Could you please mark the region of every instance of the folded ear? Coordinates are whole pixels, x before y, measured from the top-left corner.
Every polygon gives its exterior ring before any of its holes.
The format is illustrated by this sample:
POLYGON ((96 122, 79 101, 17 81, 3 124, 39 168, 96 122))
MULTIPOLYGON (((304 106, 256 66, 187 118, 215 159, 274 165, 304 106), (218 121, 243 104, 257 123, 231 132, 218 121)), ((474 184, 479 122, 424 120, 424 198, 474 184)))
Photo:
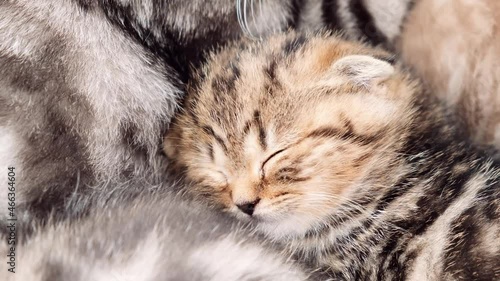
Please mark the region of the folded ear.
POLYGON ((393 66, 386 61, 366 55, 350 55, 340 59, 333 64, 332 67, 336 75, 340 75, 347 78, 352 82, 359 86, 369 87, 375 83, 385 80, 394 74, 395 70, 393 66))

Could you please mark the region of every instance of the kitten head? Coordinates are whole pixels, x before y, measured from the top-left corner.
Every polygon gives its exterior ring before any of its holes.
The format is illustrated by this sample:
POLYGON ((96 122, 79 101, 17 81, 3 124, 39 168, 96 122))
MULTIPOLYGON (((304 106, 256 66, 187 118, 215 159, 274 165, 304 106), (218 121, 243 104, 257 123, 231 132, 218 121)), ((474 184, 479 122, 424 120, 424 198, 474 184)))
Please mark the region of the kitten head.
POLYGON ((257 223, 260 229, 275 237, 304 235, 338 210, 341 205, 347 204, 362 194, 372 194, 384 186, 384 182, 391 180, 386 171, 397 161, 397 152, 414 115, 413 96, 417 86, 390 59, 390 54, 331 36, 304 36, 293 34, 275 36, 264 42, 230 47, 212 58, 189 87, 184 110, 177 118, 165 140, 165 153, 184 167, 187 178, 197 184, 192 193, 205 197, 241 217, 246 217, 257 223))

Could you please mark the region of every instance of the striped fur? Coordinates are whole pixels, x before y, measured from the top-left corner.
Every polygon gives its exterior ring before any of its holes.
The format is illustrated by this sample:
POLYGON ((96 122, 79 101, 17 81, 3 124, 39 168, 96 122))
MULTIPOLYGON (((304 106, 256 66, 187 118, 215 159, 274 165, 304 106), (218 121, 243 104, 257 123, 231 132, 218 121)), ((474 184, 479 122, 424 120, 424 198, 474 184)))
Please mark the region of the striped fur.
POLYGON ((397 0, 385 1, 363 0, 324 0, 322 4, 323 21, 315 25, 319 27, 326 26, 331 29, 342 31, 351 39, 360 39, 372 45, 380 45, 397 53, 406 64, 411 67, 432 90, 434 94, 459 113, 467 128, 469 137, 479 144, 488 144, 500 147, 500 107, 499 88, 500 70, 498 54, 500 51, 498 22, 500 6, 497 0, 445 0, 441 1, 427 0, 397 0))
MULTIPOLYGON (((19 217, 44 217, 52 211, 61 216, 77 216, 89 209, 87 205, 73 206, 72 202, 88 202, 79 198, 87 197, 92 188, 102 190, 103 195, 130 180, 152 185, 162 182, 165 168, 164 158, 161 154, 161 138, 183 94, 184 84, 189 78, 189 69, 202 62, 206 51, 244 35, 238 24, 236 4, 232 1, 136 0, 0 0, 0 169, 0 181, 6 182, 7 167, 14 166, 17 171, 17 198, 19 217)), ((283 1, 263 1, 259 8, 247 13, 253 34, 260 36, 286 28, 294 23, 291 2, 283 1)), ((7 206, 6 192, 1 192, 0 205, 7 206)), ((0 208, 0 218, 7 209, 0 208)))
MULTIPOLYGON (((36 234, 17 246, 16 274, 8 272, 6 262, 0 264, 0 279, 22 281, 69 281, 86 280, 98 281, 121 280, 155 280, 190 281, 223 280, 227 281, 276 280, 308 280, 311 275, 294 263, 292 258, 286 258, 268 244, 261 242, 242 224, 238 224, 226 216, 208 211, 200 206, 170 195, 162 196, 155 195, 154 199, 147 195, 135 200, 117 200, 117 205, 111 203, 104 207, 94 209, 87 218, 66 223, 49 224, 37 230, 36 234)), ((0 253, 4 258, 7 254, 6 238, 0 242, 0 253)))
POLYGON ((165 140, 165 151, 196 186, 188 191, 215 206, 227 210, 243 220, 249 220, 270 239, 281 243, 301 260, 320 267, 335 280, 492 280, 500 278, 500 163, 493 162, 481 148, 470 144, 453 115, 449 115, 388 53, 334 37, 293 34, 275 36, 264 42, 235 44, 212 57, 189 87, 183 112, 177 117, 165 140))

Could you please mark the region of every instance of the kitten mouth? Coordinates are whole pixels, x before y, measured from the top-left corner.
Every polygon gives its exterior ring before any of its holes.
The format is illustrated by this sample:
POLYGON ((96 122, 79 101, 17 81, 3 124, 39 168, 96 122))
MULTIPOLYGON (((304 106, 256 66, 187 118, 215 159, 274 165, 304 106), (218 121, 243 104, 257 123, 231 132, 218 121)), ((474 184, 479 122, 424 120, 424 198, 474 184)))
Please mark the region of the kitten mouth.
POLYGON ((250 224, 254 226, 255 227, 260 228, 264 227, 265 228, 274 228, 275 225, 279 225, 281 219, 275 217, 263 215, 257 215, 255 216, 249 217, 247 218, 250 224))
POLYGON ((278 223, 282 218, 283 220, 283 215, 281 214, 277 215, 279 214, 260 213, 257 211, 251 215, 249 215, 239 210, 237 206, 231 206, 233 207, 229 208, 229 212, 239 220, 245 222, 250 222, 256 224, 269 224, 278 223))
POLYGON ((255 208, 254 212, 250 215, 242 211, 240 207, 233 205, 227 209, 228 211, 239 220, 245 222, 249 222, 253 224, 260 224, 271 225, 278 224, 285 220, 292 215, 292 210, 289 208, 270 209, 265 205, 260 205, 258 204, 255 208))

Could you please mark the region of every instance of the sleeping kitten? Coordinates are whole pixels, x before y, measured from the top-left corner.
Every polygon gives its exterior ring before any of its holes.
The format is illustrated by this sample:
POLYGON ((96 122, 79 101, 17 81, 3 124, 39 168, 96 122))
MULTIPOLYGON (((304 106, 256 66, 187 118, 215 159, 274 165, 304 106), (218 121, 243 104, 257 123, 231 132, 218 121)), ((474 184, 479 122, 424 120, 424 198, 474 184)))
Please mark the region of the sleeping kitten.
MULTIPOLYGON (((260 38, 272 33, 290 28, 306 30, 328 27, 345 30, 347 34, 355 34, 346 14, 363 15, 366 7, 359 1, 348 5, 340 4, 338 14, 334 2, 319 0, 298 1, 292 0, 268 1, 198 1, 162 0, 158 1, 90 0, 9 0, 0 3, 0 160, 0 182, 7 182, 8 167, 16 167, 18 217, 43 217, 52 212, 61 216, 77 216, 88 211, 89 205, 71 205, 87 195, 92 188, 108 192, 121 183, 130 180, 152 185, 164 180, 165 164, 159 150, 160 139, 184 92, 184 84, 189 78, 189 68, 204 62, 205 52, 246 34, 260 38)), ((6 192, 0 194, 0 206, 7 206, 6 192)), ((0 217, 4 217, 6 209, 1 208, 0 217)), ((359 22, 358 28, 364 26, 360 17, 359 22)))
MULTIPOLYGON (((218 280, 231 281, 248 280, 284 280, 305 280, 312 276, 289 259, 284 258, 270 245, 258 241, 254 235, 249 234, 248 227, 234 223, 227 217, 207 211, 196 204, 185 201, 178 197, 167 196, 159 200, 144 196, 137 200, 121 202, 116 205, 94 209, 87 218, 66 223, 51 224, 38 230, 36 234, 17 247, 16 273, 7 272, 8 263, 2 261, 0 268, 0 280, 36 281, 40 280, 61 281, 66 280, 71 281, 150 280, 195 281, 218 280)), ((0 241, 0 255, 6 259, 7 251, 6 238, 0 241)))
POLYGON ((265 42, 250 44, 235 44, 212 57, 190 84, 184 108, 165 138, 165 151, 197 186, 189 192, 210 203, 253 223, 257 229, 273 240, 281 243, 300 259, 321 268, 336 280, 493 280, 500 279, 500 163, 491 161, 480 148, 472 146, 449 114, 386 52, 335 37, 298 35, 293 34, 274 36, 265 42))
MULTIPOLYGON (((105 193, 115 189, 120 183, 132 180, 151 186, 163 180, 165 165, 161 151, 161 138, 183 94, 184 84, 189 78, 189 68, 202 62, 206 51, 244 35, 238 24, 237 7, 234 1, 222 0, 210 1, 158 0, 129 1, 121 0, 9 0, 0 2, 0 182, 7 182, 8 167, 15 167, 16 174, 18 217, 43 217, 52 212, 61 216, 77 216, 90 208, 85 205, 71 206, 71 202, 87 202, 79 199, 87 196, 94 188, 105 193)), ((301 18, 294 18, 292 1, 261 1, 258 8, 248 5, 244 11, 247 28, 258 37, 293 26, 301 18)), ((0 219, 7 210, 7 192, 0 192, 0 219)))

